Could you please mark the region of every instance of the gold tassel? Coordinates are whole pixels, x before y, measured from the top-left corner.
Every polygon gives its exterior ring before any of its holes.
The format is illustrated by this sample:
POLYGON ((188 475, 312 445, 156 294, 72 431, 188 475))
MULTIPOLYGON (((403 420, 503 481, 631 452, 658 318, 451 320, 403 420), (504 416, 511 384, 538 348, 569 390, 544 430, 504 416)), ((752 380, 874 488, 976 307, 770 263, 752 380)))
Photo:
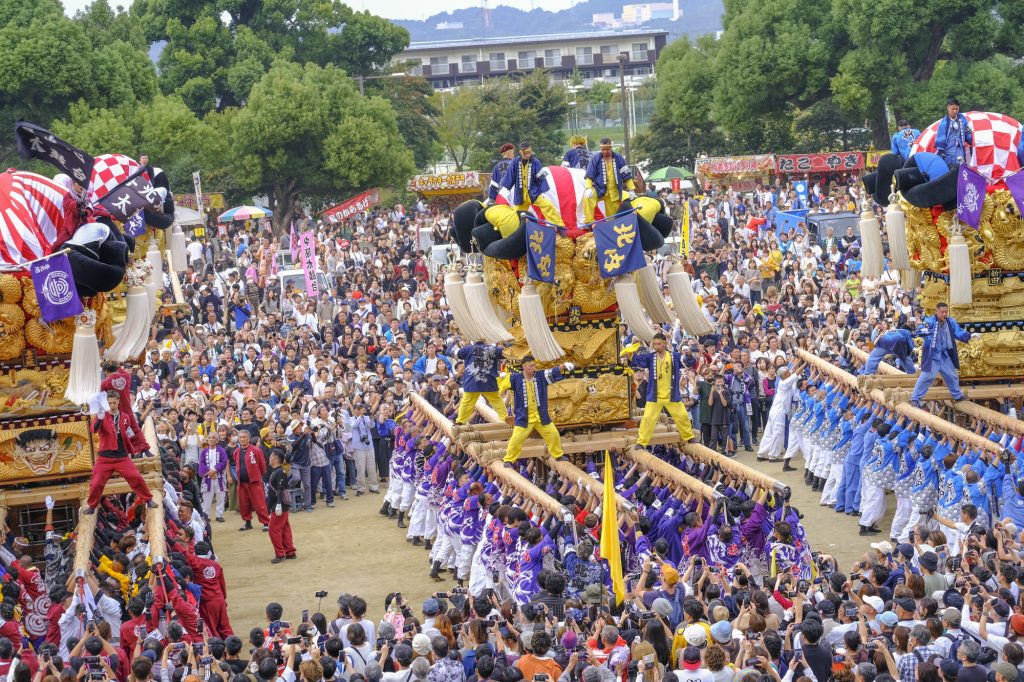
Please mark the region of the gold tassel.
POLYGON ((859 225, 861 235, 862 257, 862 264, 861 275, 865 278, 878 278, 882 273, 884 264, 883 259, 883 250, 879 222, 872 209, 870 199, 865 197, 862 206, 862 212, 859 225))
POLYGON ((652 264, 648 262, 646 266, 634 273, 642 306, 654 323, 659 324, 671 324, 674 320, 673 316, 666 304, 662 292, 662 287, 657 274, 652 264))
POLYGON ((636 282, 628 275, 621 275, 615 279, 614 287, 618 306, 621 318, 637 338, 641 339, 644 343, 649 344, 654 339, 654 330, 651 322, 645 313, 641 303, 636 282))
POLYGON ((677 261, 671 268, 667 280, 674 309, 684 331, 694 337, 713 333, 714 329, 699 306, 689 275, 677 261))
POLYGON ((513 338, 496 314, 481 273, 474 269, 467 274, 464 290, 467 306, 484 340, 494 344, 512 342, 513 338))
POLYGON ((519 293, 519 304, 522 323, 527 342, 535 359, 541 362, 552 362, 564 356, 564 351, 555 339, 549 327, 541 298, 532 283, 528 279, 519 293))
POLYGON ((101 375, 100 357, 95 328, 97 318, 96 311, 87 308, 75 318, 75 329, 68 383, 64 396, 70 403, 85 404, 90 396, 100 391, 101 375))
POLYGON ((921 273, 913 268, 908 268, 900 271, 901 279, 901 283, 900 288, 907 292, 913 293, 919 284, 921 279, 921 273))
POLYGON ((972 280, 970 254, 967 244, 962 234, 962 229, 958 221, 954 221, 948 248, 949 266, 949 305, 969 305, 973 303, 972 280))
POLYGON ((907 243, 906 224, 906 217, 899 203, 897 195, 893 194, 890 198, 890 202, 885 215, 886 230, 888 235, 890 258, 890 268, 894 270, 906 270, 910 268, 910 263, 907 243))

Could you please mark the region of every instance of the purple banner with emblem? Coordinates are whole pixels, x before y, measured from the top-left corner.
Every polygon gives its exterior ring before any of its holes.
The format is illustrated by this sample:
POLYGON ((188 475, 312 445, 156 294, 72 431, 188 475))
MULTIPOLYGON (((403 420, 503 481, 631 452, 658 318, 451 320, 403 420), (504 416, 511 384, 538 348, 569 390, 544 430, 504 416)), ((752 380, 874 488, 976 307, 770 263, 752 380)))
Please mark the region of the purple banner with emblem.
POLYGON ((1008 176, 1004 176, 1003 180, 1011 194, 1017 206, 1018 214, 1024 211, 1024 170, 1020 170, 1008 176))
POLYGON ((987 182, 986 178, 974 169, 965 164, 961 164, 958 173, 957 202, 956 216, 961 221, 976 229, 979 224, 983 205, 986 194, 987 182))
POLYGON ((37 297, 42 319, 46 322, 52 322, 74 316, 83 312, 83 307, 77 292, 67 253, 58 254, 35 262, 30 265, 30 271, 37 297))

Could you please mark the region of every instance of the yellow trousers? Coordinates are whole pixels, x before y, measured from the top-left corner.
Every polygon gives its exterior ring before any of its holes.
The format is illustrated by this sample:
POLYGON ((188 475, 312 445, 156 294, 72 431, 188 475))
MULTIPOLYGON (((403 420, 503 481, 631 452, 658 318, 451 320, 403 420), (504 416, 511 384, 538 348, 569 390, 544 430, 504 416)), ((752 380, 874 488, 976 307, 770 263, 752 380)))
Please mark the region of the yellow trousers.
POLYGON ((564 455, 561 444, 559 431, 552 421, 544 426, 537 420, 531 420, 526 427, 514 426, 512 434, 508 442, 506 454, 503 458, 505 462, 515 462, 521 454, 523 444, 535 429, 541 435, 551 456, 557 458, 564 455))
POLYGON ((693 439, 694 435, 691 422, 685 406, 680 402, 662 401, 652 402, 648 401, 645 406, 643 416, 638 429, 637 444, 644 447, 649 445, 657 420, 663 410, 667 411, 674 421, 681 439, 685 442, 693 439))
POLYGON ((483 396, 491 406, 498 414, 499 417, 504 418, 507 414, 507 408, 497 391, 479 392, 466 392, 464 391, 460 402, 456 419, 456 424, 463 424, 467 423, 474 413, 475 407, 479 397, 483 396))
POLYGON ((539 195, 532 203, 525 203, 515 206, 515 211, 527 211, 531 206, 536 206, 543 214, 543 220, 548 223, 561 227, 565 227, 558 209, 554 204, 543 195, 539 195))
MULTIPOLYGON (((617 192, 614 193, 614 199, 610 190, 604 198, 604 215, 606 219, 618 214, 621 203, 621 195, 617 192)), ((589 198, 584 198, 584 218, 585 222, 589 223, 594 221, 595 210, 600 198, 596 196, 589 198)))

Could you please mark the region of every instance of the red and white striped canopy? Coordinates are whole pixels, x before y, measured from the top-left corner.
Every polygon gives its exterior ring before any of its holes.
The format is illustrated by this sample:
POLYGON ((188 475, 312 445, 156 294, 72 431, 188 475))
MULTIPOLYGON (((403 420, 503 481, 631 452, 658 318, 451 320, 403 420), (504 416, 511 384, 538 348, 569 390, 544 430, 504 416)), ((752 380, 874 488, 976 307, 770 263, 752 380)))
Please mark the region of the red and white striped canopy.
POLYGON ((39 258, 50 253, 58 231, 65 218, 64 200, 69 191, 48 178, 29 172, 9 170, 0 174, 0 265, 20 265, 39 258))

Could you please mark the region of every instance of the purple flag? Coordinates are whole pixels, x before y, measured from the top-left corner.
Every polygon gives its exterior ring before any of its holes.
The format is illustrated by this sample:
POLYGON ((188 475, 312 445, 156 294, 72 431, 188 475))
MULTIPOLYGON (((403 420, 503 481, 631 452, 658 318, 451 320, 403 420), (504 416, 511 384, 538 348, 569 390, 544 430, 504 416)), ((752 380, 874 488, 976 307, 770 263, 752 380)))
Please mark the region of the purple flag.
POLYGON ((987 183, 985 177, 965 164, 961 164, 958 172, 957 205, 956 215, 958 219, 976 229, 980 222, 980 218, 986 193, 987 183))
POLYGON ((124 233, 133 237, 137 237, 146 231, 144 212, 141 210, 136 213, 124 223, 124 233))
POLYGON ((1005 176, 1003 179, 1015 202, 1017 207, 1018 213, 1024 212, 1024 168, 1008 176, 1005 176))
POLYGON ((289 241, 291 259, 293 263, 299 259, 300 249, 299 239, 296 234, 294 221, 292 220, 290 234, 290 243, 289 241))
POLYGON ((51 257, 42 259, 31 264, 30 271, 37 296, 42 319, 46 322, 52 322, 74 316, 83 312, 83 306, 78 296, 67 253, 60 253, 51 257))

